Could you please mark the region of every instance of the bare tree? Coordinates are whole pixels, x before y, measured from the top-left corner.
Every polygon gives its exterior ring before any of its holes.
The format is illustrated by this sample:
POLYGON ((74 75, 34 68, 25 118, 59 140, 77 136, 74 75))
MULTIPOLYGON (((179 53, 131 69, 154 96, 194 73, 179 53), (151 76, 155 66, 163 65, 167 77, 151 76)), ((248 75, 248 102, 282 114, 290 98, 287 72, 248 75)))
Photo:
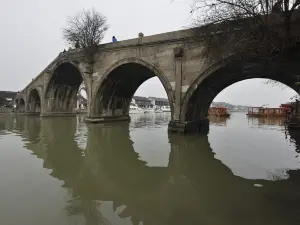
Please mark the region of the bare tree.
MULTIPOLYGON (((289 89, 290 87, 282 83, 275 80, 267 79, 268 80, 264 80, 262 83, 266 84, 271 85, 274 87, 278 87, 282 89, 289 89)), ((298 93, 294 95, 289 99, 292 101, 298 100, 299 102, 300 98, 299 92, 300 82, 296 82, 295 84, 297 88, 295 91, 298 93)))
POLYGON ((89 10, 84 10, 80 12, 74 16, 68 18, 68 26, 63 29, 63 37, 66 41, 72 45, 77 48, 82 48, 86 50, 88 54, 92 54, 90 49, 94 49, 103 39, 104 35, 108 28, 107 21, 106 17, 101 14, 93 8, 89 10))
POLYGON ((192 12, 196 17, 195 26, 203 26, 200 30, 202 41, 205 44, 207 51, 205 52, 211 54, 220 52, 229 46, 236 52, 247 52, 248 49, 255 50, 257 54, 270 55, 278 53, 288 45, 294 44, 297 41, 294 34, 291 35, 291 20, 293 12, 299 8, 300 0, 191 0, 193 1, 191 14, 192 12), (281 15, 284 19, 284 31, 275 26, 273 20, 275 15, 281 15))

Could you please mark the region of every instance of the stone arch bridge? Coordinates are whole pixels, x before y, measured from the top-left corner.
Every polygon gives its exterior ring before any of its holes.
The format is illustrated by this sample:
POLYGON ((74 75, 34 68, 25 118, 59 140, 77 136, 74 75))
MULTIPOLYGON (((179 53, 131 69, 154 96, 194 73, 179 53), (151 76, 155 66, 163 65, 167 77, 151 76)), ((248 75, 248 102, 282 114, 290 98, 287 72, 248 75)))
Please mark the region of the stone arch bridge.
POLYGON ((269 78, 283 83, 296 90, 295 84, 300 74, 300 60, 298 52, 296 56, 289 57, 285 55, 265 58, 251 56, 239 57, 229 49, 213 58, 204 57, 203 47, 194 35, 199 32, 199 28, 178 31, 149 36, 139 36, 139 38, 113 43, 99 45, 92 62, 86 58, 82 50, 78 49, 59 54, 48 66, 17 95, 16 99, 17 111, 22 112, 28 115, 37 114, 44 116, 63 116, 73 114, 76 103, 76 98, 79 87, 83 82, 86 88, 88 103, 88 111, 86 121, 92 123, 100 122, 129 120, 129 107, 132 97, 139 86, 149 78, 158 77, 164 87, 171 106, 171 120, 169 126, 169 131, 197 131, 202 124, 206 122, 208 108, 217 94, 225 88, 238 81, 254 78, 269 78))

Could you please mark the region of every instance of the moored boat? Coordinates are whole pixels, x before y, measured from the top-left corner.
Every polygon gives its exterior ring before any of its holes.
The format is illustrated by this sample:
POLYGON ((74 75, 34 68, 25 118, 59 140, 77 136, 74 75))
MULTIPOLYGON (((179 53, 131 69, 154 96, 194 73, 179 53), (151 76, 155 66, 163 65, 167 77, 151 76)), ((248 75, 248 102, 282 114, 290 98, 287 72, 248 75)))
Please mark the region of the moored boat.
POLYGON ((170 106, 162 106, 161 109, 163 112, 171 112, 170 106))
POLYGON ((136 104, 132 103, 131 102, 129 110, 129 114, 143 114, 144 112, 144 110, 143 109, 138 107, 136 104))
POLYGON ((228 112, 227 108, 223 107, 210 107, 208 112, 209 116, 227 117, 230 117, 230 113, 228 112))
POLYGON ((272 108, 256 107, 252 107, 248 108, 248 111, 247 116, 252 117, 271 117, 269 116, 278 117, 282 117, 286 116, 287 110, 286 104, 282 104, 279 108, 272 108))
POLYGON ((249 106, 248 111, 246 115, 250 117, 258 117, 259 115, 259 109, 263 107, 250 107, 249 106))
POLYGON ((160 107, 155 105, 155 106, 147 108, 144 108, 145 113, 162 113, 163 112, 160 108, 160 107))

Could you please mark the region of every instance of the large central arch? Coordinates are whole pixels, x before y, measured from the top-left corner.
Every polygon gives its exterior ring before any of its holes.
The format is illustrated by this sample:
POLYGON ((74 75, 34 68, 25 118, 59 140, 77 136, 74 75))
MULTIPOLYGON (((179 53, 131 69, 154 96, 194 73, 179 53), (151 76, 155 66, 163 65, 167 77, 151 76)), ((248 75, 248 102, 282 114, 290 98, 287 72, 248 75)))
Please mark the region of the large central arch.
POLYGON ((181 112, 181 121, 186 124, 190 124, 190 128, 186 128, 186 132, 191 131, 193 132, 198 130, 201 125, 207 121, 208 110, 214 98, 225 88, 237 82, 248 79, 257 78, 264 78, 274 80, 284 84, 295 90, 297 93, 297 88, 296 83, 300 77, 299 53, 291 55, 281 55, 271 58, 262 58, 256 57, 241 59, 237 59, 233 56, 214 64, 196 78, 188 90, 183 101, 183 106, 181 112))
POLYGON ((36 89, 32 89, 29 94, 27 104, 27 114, 40 114, 41 110, 41 96, 38 90, 36 89))
POLYGON ((78 67, 75 63, 66 61, 68 62, 63 62, 56 66, 53 71, 48 82, 44 96, 44 102, 45 100, 44 109, 44 115, 65 114, 71 114, 75 112, 76 105, 77 99, 77 94, 80 86, 83 81, 86 86, 86 82, 83 75, 78 67))
POLYGON ((172 88, 169 82, 162 72, 155 66, 143 60, 135 58, 128 58, 120 61, 111 66, 103 76, 98 84, 97 84, 95 93, 92 100, 91 114, 89 119, 93 122, 100 122, 108 118, 111 120, 125 120, 129 119, 129 106, 132 98, 139 86, 147 80, 155 76, 159 78, 166 91, 171 108, 172 116, 174 111, 173 100, 173 95, 172 88))

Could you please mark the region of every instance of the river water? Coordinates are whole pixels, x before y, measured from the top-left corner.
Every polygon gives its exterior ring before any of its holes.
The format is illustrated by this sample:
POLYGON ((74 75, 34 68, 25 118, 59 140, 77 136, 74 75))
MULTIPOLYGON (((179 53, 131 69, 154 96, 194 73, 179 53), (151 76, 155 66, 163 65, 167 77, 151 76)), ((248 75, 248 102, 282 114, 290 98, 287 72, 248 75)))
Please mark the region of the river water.
POLYGON ((244 113, 233 113, 229 119, 211 118, 209 133, 185 136, 167 133, 167 126, 170 118, 169 114, 143 115, 133 115, 130 124, 126 123, 87 125, 81 116, 66 118, 46 118, 18 116, 0 116, 0 224, 11 225, 95 225, 99 224, 128 225, 271 225, 300 224, 300 167, 299 151, 300 137, 297 131, 286 131, 281 119, 248 119, 244 113))

